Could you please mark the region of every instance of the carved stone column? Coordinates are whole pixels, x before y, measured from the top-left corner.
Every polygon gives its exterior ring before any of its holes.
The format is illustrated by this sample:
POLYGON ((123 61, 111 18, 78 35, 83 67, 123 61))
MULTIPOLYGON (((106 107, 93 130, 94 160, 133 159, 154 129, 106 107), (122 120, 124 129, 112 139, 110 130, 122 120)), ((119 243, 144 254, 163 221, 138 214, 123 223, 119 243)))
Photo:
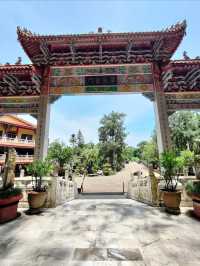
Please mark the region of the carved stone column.
POLYGON ((154 80, 155 93, 154 98, 154 103, 155 119, 156 123, 157 139, 159 154, 171 148, 171 141, 169 124, 168 117, 168 113, 165 95, 161 86, 160 77, 160 76, 157 71, 156 73, 155 71, 154 80))
POLYGON ((49 135, 49 130, 50 110, 50 105, 48 89, 48 82, 49 78, 48 74, 48 70, 46 70, 43 78, 43 82, 40 99, 39 100, 39 109, 37 121, 36 143, 35 148, 35 159, 43 159, 46 157, 48 149, 49 135))

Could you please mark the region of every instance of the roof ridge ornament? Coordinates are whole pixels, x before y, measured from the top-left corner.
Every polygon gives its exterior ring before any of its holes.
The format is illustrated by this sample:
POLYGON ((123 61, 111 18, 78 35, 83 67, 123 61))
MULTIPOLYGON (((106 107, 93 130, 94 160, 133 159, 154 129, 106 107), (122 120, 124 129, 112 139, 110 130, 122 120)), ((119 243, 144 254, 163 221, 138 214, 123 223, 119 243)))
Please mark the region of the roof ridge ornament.
POLYGON ((174 24, 169 27, 168 27, 164 30, 162 31, 171 32, 169 31, 174 31, 183 30, 186 35, 186 31, 187 23, 185 19, 182 21, 180 21, 175 24, 174 24))
POLYGON ((17 26, 17 34, 20 35, 25 35, 29 37, 32 36, 37 35, 31 32, 31 31, 24 27, 22 28, 19 26, 17 26))
POLYGON ((183 55, 184 60, 190 60, 191 59, 188 55, 186 51, 185 52, 184 50, 183 55))
POLYGON ((101 34, 102 32, 103 34, 103 28, 102 27, 98 27, 98 28, 97 32, 101 34))
POLYGON ((18 57, 16 62, 15 65, 21 65, 22 61, 22 58, 20 57, 18 57))
MULTIPOLYGON (((183 31, 185 32, 187 25, 186 19, 182 21, 178 22, 177 23, 172 25, 169 27, 163 29, 159 31, 147 31, 147 33, 157 33, 168 32, 183 31)), ((17 26, 17 32, 18 36, 23 36, 23 35, 27 37, 32 37, 34 36, 43 38, 46 37, 51 37, 66 36, 64 35, 41 35, 34 32, 32 32, 25 27, 23 27, 17 26)), ((103 27, 98 27, 97 32, 97 34, 103 34, 103 27)), ((67 36, 71 36, 76 35, 78 36, 83 34, 67 34, 67 36)), ((130 32, 133 33, 137 34, 139 33, 143 34, 146 32, 130 32)), ((112 31, 108 29, 106 33, 112 33, 112 31)), ((94 34, 94 32, 89 32, 89 34, 94 34)), ((124 32, 127 33, 131 33, 129 32, 124 32)))

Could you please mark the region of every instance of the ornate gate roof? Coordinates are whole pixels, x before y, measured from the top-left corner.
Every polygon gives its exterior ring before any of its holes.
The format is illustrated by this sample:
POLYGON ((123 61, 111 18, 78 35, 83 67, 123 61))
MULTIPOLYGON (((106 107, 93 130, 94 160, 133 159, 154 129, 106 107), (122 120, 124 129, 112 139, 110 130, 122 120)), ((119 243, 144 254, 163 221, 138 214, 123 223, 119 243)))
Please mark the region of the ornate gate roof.
MULTIPOLYGON (((0 112, 10 111, 10 113, 21 112, 25 112, 37 114, 39 106, 39 97, 41 93, 41 86, 45 83, 44 71, 49 65, 51 69, 62 66, 72 67, 82 66, 86 67, 95 65, 99 66, 109 66, 140 64, 158 63, 161 71, 161 84, 166 96, 169 113, 179 109, 200 109, 200 58, 191 59, 186 56, 184 60, 170 60, 173 54, 184 37, 186 29, 186 22, 184 21, 161 31, 143 32, 115 33, 104 33, 100 31, 97 33, 64 35, 39 35, 31 32, 26 29, 17 28, 18 38, 23 48, 31 60, 33 64, 25 65, 20 64, 10 65, 0 65, 0 112)), ((147 97, 153 99, 154 95, 153 91, 144 93, 147 97)), ((59 96, 55 95, 50 97, 51 102, 56 100, 59 96)), ((140 80, 139 76, 134 80, 140 80)))
POLYGON ((103 64, 141 63, 156 61, 167 63, 177 48, 185 34, 186 26, 186 20, 181 23, 178 23, 162 31, 142 32, 116 33, 101 33, 103 32, 86 34, 60 35, 38 35, 26 29, 17 28, 18 39, 28 56, 35 65, 78 65, 103 64))

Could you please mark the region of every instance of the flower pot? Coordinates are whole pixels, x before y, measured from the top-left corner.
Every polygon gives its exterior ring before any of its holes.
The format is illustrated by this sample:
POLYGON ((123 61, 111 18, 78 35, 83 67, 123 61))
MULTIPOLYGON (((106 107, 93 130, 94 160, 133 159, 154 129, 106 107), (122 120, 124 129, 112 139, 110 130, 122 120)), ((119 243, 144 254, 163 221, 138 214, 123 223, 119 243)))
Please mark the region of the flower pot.
POLYGON ((29 208, 31 209, 35 209, 42 208, 44 206, 47 196, 47 192, 39 192, 31 191, 29 192, 28 193, 28 198, 29 208))
POLYGON ((173 214, 179 214, 180 212, 181 193, 181 191, 169 192, 171 191, 164 191, 163 194, 163 198, 164 204, 166 208, 166 211, 173 214))
POLYGON ((193 207, 195 215, 199 218, 200 218, 200 194, 193 194, 192 197, 193 203, 193 207))
POLYGON ((17 209, 19 200, 24 196, 20 195, 22 194, 15 196, 8 197, 10 198, 0 199, 0 223, 2 223, 7 222, 16 218, 17 216, 17 209))

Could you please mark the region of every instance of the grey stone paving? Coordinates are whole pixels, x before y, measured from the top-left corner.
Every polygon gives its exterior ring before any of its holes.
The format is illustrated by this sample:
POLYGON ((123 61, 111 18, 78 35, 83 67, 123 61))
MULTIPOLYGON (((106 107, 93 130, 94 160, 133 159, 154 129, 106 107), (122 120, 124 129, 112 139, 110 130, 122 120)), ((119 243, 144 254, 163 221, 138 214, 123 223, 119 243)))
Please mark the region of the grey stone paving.
POLYGON ((43 265, 47 266, 63 266, 65 265, 76 266, 160 266, 165 265, 178 266, 195 266, 200 265, 200 222, 185 213, 178 216, 171 216, 163 212, 159 209, 153 208, 129 199, 78 199, 56 208, 47 210, 38 216, 27 216, 24 214, 16 220, 4 225, 0 225, 0 265, 3 266, 43 265))

